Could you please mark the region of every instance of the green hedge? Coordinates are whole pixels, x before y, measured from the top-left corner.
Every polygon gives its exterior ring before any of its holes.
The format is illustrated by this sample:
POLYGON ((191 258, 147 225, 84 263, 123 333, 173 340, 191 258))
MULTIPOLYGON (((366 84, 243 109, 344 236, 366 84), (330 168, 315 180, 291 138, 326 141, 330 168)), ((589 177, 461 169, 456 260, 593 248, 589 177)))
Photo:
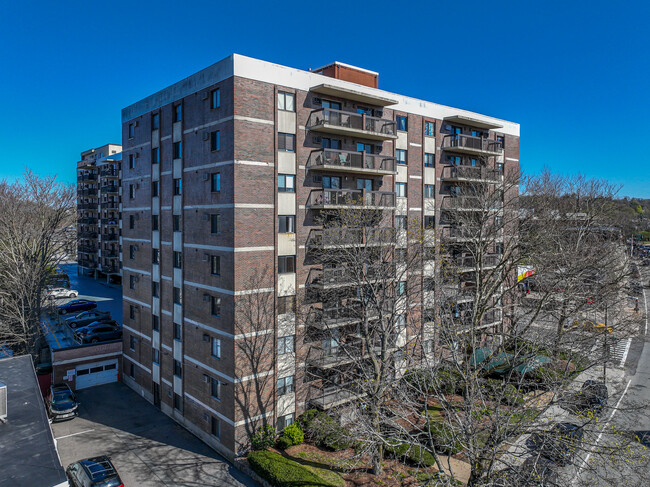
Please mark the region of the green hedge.
POLYGON ((429 422, 429 431, 434 440, 434 444, 435 450, 442 454, 451 455, 461 452, 463 449, 462 443, 455 437, 455 433, 450 426, 443 422, 429 422))
POLYGON ((253 470, 275 487, 296 487, 300 486, 311 487, 339 487, 341 483, 334 483, 323 479, 312 472, 302 465, 292 460, 270 451, 254 451, 248 454, 248 462, 253 470))
POLYGON ((347 433, 346 429, 337 424, 337 422, 324 412, 314 409, 310 409, 298 418, 298 423, 302 428, 306 437, 318 445, 331 449, 336 451, 349 448, 353 446, 353 442, 347 433))
POLYGON ((411 463, 418 466, 435 466, 435 460, 431 452, 417 445, 412 445, 408 443, 402 443, 394 446, 386 446, 385 451, 387 455, 403 460, 406 460, 411 463))

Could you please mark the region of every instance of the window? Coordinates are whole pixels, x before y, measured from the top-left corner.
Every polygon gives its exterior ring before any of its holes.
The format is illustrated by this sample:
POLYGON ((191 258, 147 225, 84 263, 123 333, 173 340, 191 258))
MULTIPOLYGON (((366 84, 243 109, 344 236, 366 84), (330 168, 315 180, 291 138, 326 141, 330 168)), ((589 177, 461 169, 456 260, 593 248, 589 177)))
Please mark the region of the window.
POLYGON ((134 275, 130 275, 129 278, 129 287, 130 289, 134 289, 135 287, 136 278, 134 275))
POLYGON ((279 174, 278 177, 278 192, 295 192, 295 175, 279 174))
POLYGON ((182 158, 182 142, 174 142, 173 145, 173 159, 178 159, 182 158))
POLYGON ((160 364, 160 351, 157 349, 153 348, 152 351, 152 362, 155 364, 160 364))
POLYGON ((183 253, 174 251, 173 254, 173 267, 176 268, 182 268, 182 254, 183 253))
POLYGON ((152 215, 152 230, 154 231, 158 231, 159 229, 159 215, 152 215))
POLYGON ((211 234, 217 234, 221 232, 221 221, 220 214, 211 214, 210 216, 211 228, 211 234))
POLYGON ((210 388, 211 392, 211 396, 215 399, 220 400, 220 388, 221 384, 219 380, 215 378, 211 378, 211 384, 210 388))
POLYGON ((131 335, 129 339, 129 346, 130 350, 135 351, 136 344, 136 340, 134 336, 131 335))
POLYGON ((182 412, 182 408, 183 404, 182 403, 182 399, 180 395, 174 392, 173 397, 174 409, 178 410, 178 411, 182 412))
POLYGON ((220 89, 216 89, 211 91, 211 103, 210 105, 211 109, 215 109, 220 107, 220 89))
POLYGON ((424 156, 424 166, 427 167, 434 167, 435 163, 435 154, 429 153, 425 153, 424 156))
POLYGON ((159 264, 160 249, 155 249, 152 249, 152 263, 155 264, 159 264))
POLYGON ((182 339, 182 328, 181 324, 177 323, 173 323, 173 336, 174 340, 181 341, 182 339))
POLYGON ((435 216, 427 215, 425 216, 424 217, 424 227, 427 228, 434 228, 435 226, 435 216))
POLYGON ((211 355, 216 358, 220 359, 221 357, 221 340, 217 338, 212 337, 211 342, 211 355))
POLYGON ((397 294, 399 296, 403 296, 407 294, 407 282, 405 281, 401 281, 398 283, 397 294))
POLYGON ((136 259, 135 258, 135 247, 134 245, 130 245, 129 248, 129 258, 132 260, 136 259))
POLYGON ((295 135, 291 134, 282 133, 278 133, 278 150, 283 151, 295 152, 295 135))
POLYGON ((423 343, 423 349, 424 353, 432 353, 434 350, 434 342, 431 338, 430 340, 425 340, 423 343))
POLYGON ((130 363, 130 371, 129 373, 130 377, 134 379, 135 377, 135 365, 132 363, 130 363))
POLYGON ((472 136, 475 137, 482 137, 484 132, 476 130, 472 130, 471 133, 472 136))
POLYGON ((505 148, 505 137, 500 135, 497 135, 496 138, 497 142, 499 142, 501 146, 501 148, 505 148))
POLYGON ((220 150, 220 131, 212 131, 210 134, 210 150, 212 151, 216 151, 220 150))
POLYGON ((407 228, 407 221, 406 216, 395 216, 395 228, 398 230, 406 230, 407 228))
POLYGON ((425 136, 435 136, 435 122, 425 121, 424 124, 424 132, 425 136))
POLYGON ((397 115, 396 118, 396 122, 397 130, 402 131, 407 131, 408 129, 408 124, 407 117, 405 116, 397 115))
POLYGON ((133 138, 135 134, 135 125, 132 123, 130 123, 128 129, 128 136, 129 138, 133 138))
POLYGON ((282 297, 278 297, 278 314, 294 313, 296 308, 296 296, 284 296, 282 297))
POLYGON ((291 111, 291 112, 295 111, 295 95, 290 93, 282 92, 278 92, 278 109, 281 110, 291 111))
POLYGON ((155 331, 159 331, 160 327, 160 319, 158 315, 152 315, 152 329, 155 331))
POLYGON ((398 164, 401 164, 406 165, 407 163, 407 151, 402 149, 396 149, 396 159, 398 164))
POLYGON ((173 122, 180 122, 182 119, 182 106, 183 105, 179 104, 174 106, 173 111, 173 122))
POLYGON ((136 312, 136 308, 134 305, 130 305, 129 308, 129 316, 131 320, 134 320, 135 318, 136 312))
POLYGON ((221 186, 221 182, 220 173, 212 173, 211 176, 211 192, 220 192, 221 186))
POLYGON ((277 431, 279 432, 283 430, 288 426, 294 423, 294 415, 295 414, 291 413, 284 416, 278 417, 277 424, 277 431))
POLYGON ((160 152, 159 148, 153 148, 151 152, 151 160, 152 164, 158 164, 160 161, 160 152))
POLYGON ((181 376, 182 378, 182 365, 180 361, 174 359, 173 367, 173 371, 174 375, 180 378, 181 376))
POLYGON ((496 166, 497 171, 501 173, 503 173, 504 167, 504 163, 497 163, 496 166))
POLYGON ((278 218, 278 233, 295 233, 295 215, 280 215, 278 218))
POLYGON ((294 392, 294 379, 293 375, 288 377, 282 378, 277 380, 277 395, 280 396, 290 393, 294 392))
POLYGON ((401 248, 395 250, 395 261, 401 263, 402 263, 406 262, 407 258, 407 249, 401 248))
POLYGON ((135 216, 133 215, 129 215, 129 229, 134 229, 135 223, 135 216))
POLYGON ((277 345, 277 354, 280 355, 286 354, 294 352, 294 335, 287 336, 278 338, 277 345))
POLYGON ((159 195, 159 181, 152 181, 152 197, 158 197, 159 195))
POLYGON ((174 179, 173 182, 174 187, 173 188, 173 194, 176 195, 181 195, 182 193, 182 182, 180 178, 176 179, 174 179))
POLYGON ((219 419, 214 417, 215 416, 211 416, 211 434, 217 438, 220 438, 220 421, 219 419))
POLYGON ((341 148, 341 141, 337 139, 325 138, 324 136, 321 140, 321 147, 327 149, 331 149, 340 150, 341 148))
POLYGON ((181 289, 177 287, 174 287, 173 290, 173 302, 176 304, 180 304, 182 303, 181 298, 181 289))
POLYGON ((134 169, 135 167, 135 154, 129 154, 129 167, 130 169, 134 169))
POLYGON ((295 273, 295 256, 278 256, 278 273, 295 273))
POLYGON ((434 185, 425 184, 424 187, 424 198, 434 198, 434 185))
POLYGON ((326 189, 340 189, 341 187, 341 177, 335 176, 323 176, 322 179, 322 187, 326 189))
POLYGON ((159 113, 152 114, 151 125, 152 130, 157 130, 159 129, 160 115, 159 113))
POLYGON ((407 183, 398 182, 396 183, 395 184, 395 192, 397 197, 406 197, 407 195, 407 183))
POLYGON ((130 199, 134 199, 135 197, 135 185, 131 184, 129 186, 129 197, 130 199))
POLYGON ((213 296, 211 296, 211 315, 215 317, 220 317, 221 315, 221 298, 213 296))
POLYGON ((173 215, 173 231, 176 232, 181 231, 181 219, 180 215, 173 215))
POLYGON ((159 297, 159 293, 160 283, 155 281, 152 281, 152 296, 155 297, 159 297))
POLYGON ((220 275, 221 260, 219 255, 211 255, 210 258, 210 266, 211 274, 214 275, 220 275))

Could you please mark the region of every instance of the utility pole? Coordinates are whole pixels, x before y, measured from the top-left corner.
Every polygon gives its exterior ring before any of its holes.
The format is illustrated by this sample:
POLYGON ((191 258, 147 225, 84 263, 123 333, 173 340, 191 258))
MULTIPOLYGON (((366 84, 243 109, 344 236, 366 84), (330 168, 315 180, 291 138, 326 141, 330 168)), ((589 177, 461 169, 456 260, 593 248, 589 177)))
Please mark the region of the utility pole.
POLYGON ((606 383, 607 364, 608 356, 608 349, 607 345, 608 339, 608 308, 607 301, 605 301, 605 327, 603 332, 604 334, 604 346, 603 369, 603 383, 607 384, 606 383))

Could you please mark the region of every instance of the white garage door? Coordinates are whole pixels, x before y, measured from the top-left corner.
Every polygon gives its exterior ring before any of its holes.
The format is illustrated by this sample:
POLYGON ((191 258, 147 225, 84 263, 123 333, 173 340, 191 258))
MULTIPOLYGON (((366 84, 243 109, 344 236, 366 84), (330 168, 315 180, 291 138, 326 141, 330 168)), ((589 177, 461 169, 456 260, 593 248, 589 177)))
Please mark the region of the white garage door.
POLYGON ((114 359, 105 361, 81 365, 76 368, 76 389, 82 389, 94 386, 110 383, 117 382, 118 376, 117 359, 114 359))

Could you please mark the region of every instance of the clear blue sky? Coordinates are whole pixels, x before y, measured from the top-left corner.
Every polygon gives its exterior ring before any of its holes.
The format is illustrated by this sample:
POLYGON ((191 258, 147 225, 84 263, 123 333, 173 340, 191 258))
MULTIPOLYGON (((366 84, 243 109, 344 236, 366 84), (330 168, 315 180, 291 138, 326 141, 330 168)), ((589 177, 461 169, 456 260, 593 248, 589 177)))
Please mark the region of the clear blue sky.
POLYGON ((380 72, 380 88, 521 123, 521 165, 526 172, 537 172, 546 165, 556 172, 606 178, 624 186, 620 194, 650 198, 650 95, 650 39, 648 29, 650 2, 490 1, 439 2, 369 1, 286 2, 218 1, 27 1, 5 3, 0 19, 0 83, 5 115, 0 121, 0 177, 17 177, 26 166, 42 174, 57 174, 67 182, 75 181, 75 164, 82 150, 120 140, 120 109, 235 52, 298 68, 314 68, 336 59, 380 72))

